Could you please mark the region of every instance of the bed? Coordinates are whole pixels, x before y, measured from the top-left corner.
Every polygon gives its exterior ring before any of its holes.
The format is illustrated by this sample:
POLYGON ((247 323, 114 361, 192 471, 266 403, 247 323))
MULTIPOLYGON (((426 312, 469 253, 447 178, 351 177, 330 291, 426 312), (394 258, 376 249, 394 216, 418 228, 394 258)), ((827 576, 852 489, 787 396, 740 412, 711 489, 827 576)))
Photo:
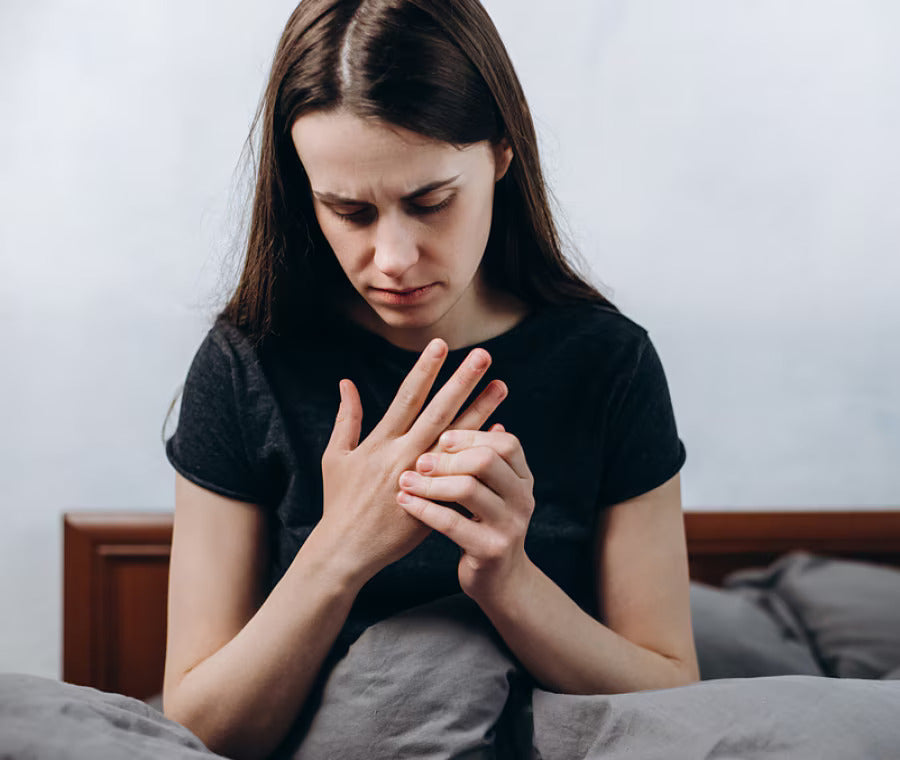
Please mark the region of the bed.
MULTIPOLYGON (((528 717, 537 750, 507 749, 505 757, 569 760, 604 758, 791 758, 900 758, 900 563, 900 510, 872 511, 686 512, 685 519, 692 587, 692 608, 704 682, 681 688, 620 695, 568 696, 534 690, 528 717), (785 641, 793 648, 785 657, 813 653, 809 668, 768 656, 785 641), (825 607, 784 596, 797 591, 824 594, 825 607), (847 609, 828 607, 835 598, 851 603, 847 609), (763 631, 748 613, 766 620, 763 631)), ((151 700, 161 691, 165 643, 165 615, 172 514, 161 512, 79 512, 64 514, 64 589, 63 684, 0 679, 0 739, 5 726, 18 725, 16 749, 4 757, 47 757, 79 757, 85 716, 103 725, 90 730, 93 741, 111 731, 120 734, 90 750, 91 757, 167 756, 173 758, 211 756, 194 737, 140 700, 151 700), (80 716, 51 752, 46 734, 35 739, 35 716, 50 702, 55 715, 80 716), (9 722, 9 703, 22 703, 20 725, 9 722)), ((325 719, 312 750, 285 753, 284 757, 451 757, 424 746, 420 727, 402 726, 394 732, 385 755, 364 743, 359 751, 346 747, 346 721, 340 707, 367 690, 356 687, 324 697, 338 706, 331 734, 325 719)), ((394 656, 394 633, 363 638, 355 667, 394 656)), ((392 666, 401 674, 393 688, 403 689, 402 670, 413 666, 402 652, 392 666)), ((491 667, 479 662, 476 673, 488 673, 491 667)), ((475 733, 490 733, 488 726, 474 726, 475 733)), ((384 724, 372 729, 384 737, 384 724)), ((465 757, 495 757, 475 752, 465 757)), ((447 642, 454 653, 459 642, 447 642)))
MULTIPOLYGON (((165 619, 168 561, 172 530, 171 512, 111 512, 79 511, 63 515, 64 557, 63 680, 144 699, 161 692, 165 645, 165 619)), ((726 576, 739 569, 765 566, 791 551, 805 550, 816 554, 900 567, 900 511, 701 511, 684 513, 692 580, 718 587, 726 576)))

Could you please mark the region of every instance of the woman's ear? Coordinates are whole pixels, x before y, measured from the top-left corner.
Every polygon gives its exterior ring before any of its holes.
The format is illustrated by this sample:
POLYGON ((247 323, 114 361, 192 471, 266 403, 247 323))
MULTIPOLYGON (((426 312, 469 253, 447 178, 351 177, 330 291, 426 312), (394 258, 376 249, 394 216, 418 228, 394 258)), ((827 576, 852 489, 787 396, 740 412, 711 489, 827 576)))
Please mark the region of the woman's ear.
POLYGON ((495 183, 504 177, 513 159, 513 151, 506 137, 493 144, 492 147, 494 153, 495 167, 495 183))

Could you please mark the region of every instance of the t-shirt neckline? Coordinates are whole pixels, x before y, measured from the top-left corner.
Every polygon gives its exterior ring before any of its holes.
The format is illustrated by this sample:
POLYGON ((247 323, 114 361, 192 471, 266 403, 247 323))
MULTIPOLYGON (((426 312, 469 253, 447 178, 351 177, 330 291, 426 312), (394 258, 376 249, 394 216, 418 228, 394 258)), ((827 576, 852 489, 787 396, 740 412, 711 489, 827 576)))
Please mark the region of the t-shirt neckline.
MULTIPOLYGON (((335 329, 360 344, 395 356, 412 364, 420 355, 421 351, 408 349, 398 346, 382 336, 358 324, 342 314, 335 314, 333 324, 335 329)), ((521 320, 505 331, 485 340, 450 350, 447 359, 461 358, 477 347, 484 348, 494 358, 502 353, 506 347, 533 324, 537 316, 544 310, 535 306, 521 320)))

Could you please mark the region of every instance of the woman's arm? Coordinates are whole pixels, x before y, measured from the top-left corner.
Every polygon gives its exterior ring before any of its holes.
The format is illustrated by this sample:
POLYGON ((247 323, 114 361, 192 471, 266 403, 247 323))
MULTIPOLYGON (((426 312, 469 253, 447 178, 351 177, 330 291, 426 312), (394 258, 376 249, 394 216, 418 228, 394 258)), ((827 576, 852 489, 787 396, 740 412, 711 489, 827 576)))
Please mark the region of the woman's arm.
POLYGON ((699 679, 691 625, 687 561, 678 475, 649 492, 608 509, 598 529, 596 558, 598 609, 606 625, 589 616, 532 562, 524 552, 524 537, 533 507, 531 476, 518 442, 499 428, 489 433, 463 433, 449 449, 459 453, 430 456, 432 470, 405 475, 400 484, 412 497, 399 499, 409 512, 458 543, 464 552, 460 565, 460 581, 465 591, 478 602, 513 652, 539 683, 550 690, 566 693, 609 693, 671 687, 699 679), (431 501, 458 501, 474 514, 473 520, 431 501))
POLYGON ((609 508, 598 531, 596 560, 598 608, 605 625, 585 613, 559 587, 530 562, 525 565, 521 576, 494 590, 481 604, 501 635, 529 672, 547 689, 565 693, 615 693, 664 688, 687 684, 699 678, 690 617, 689 585, 678 475, 648 493, 609 508))
POLYGON ((457 418, 453 419, 490 365, 490 355, 475 349, 422 410, 447 351, 446 344, 435 340, 414 365, 385 415, 363 442, 359 441, 363 408, 353 382, 341 382, 341 406, 322 461, 323 515, 268 598, 263 600, 267 564, 265 514, 255 505, 224 498, 177 476, 175 521, 169 584, 169 611, 164 700, 165 714, 188 727, 216 752, 239 758, 265 757, 281 742, 302 706, 361 586, 383 567, 405 555, 426 537, 428 529, 396 506, 397 477, 448 428, 479 429, 506 395, 506 387, 494 380, 457 418))
POLYGON ((237 758, 265 757, 280 743, 305 700, 324 659, 337 636, 363 581, 314 529, 271 594, 263 602, 263 587, 266 562, 265 516, 258 506, 228 499, 208 491, 176 475, 176 505, 169 584, 168 633, 163 701, 165 714, 193 731, 211 750, 237 758))

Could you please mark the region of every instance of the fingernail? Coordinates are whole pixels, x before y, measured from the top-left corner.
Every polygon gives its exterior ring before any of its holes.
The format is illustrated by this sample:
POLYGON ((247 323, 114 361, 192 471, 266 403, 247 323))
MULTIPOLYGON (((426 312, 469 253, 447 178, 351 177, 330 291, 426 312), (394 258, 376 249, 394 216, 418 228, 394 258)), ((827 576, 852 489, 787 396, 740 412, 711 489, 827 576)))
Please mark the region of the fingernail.
POLYGON ((470 360, 470 366, 477 370, 483 370, 489 365, 489 358, 486 352, 482 351, 477 351, 472 353, 470 360))
POLYGON ((445 449, 451 449, 457 441, 457 436, 453 432, 447 431, 440 436, 439 441, 440 446, 445 449))
POLYGON ((444 355, 444 349, 445 345, 443 341, 439 339, 433 339, 429 344, 427 349, 430 355, 436 358, 440 357, 444 355))
POLYGON ((420 456, 417 462, 417 468, 420 472, 427 473, 433 471, 436 464, 435 457, 426 453, 425 455, 420 456))
POLYGON ((400 476, 399 481, 400 486, 406 488, 415 486, 415 476, 412 472, 406 471, 400 476))

